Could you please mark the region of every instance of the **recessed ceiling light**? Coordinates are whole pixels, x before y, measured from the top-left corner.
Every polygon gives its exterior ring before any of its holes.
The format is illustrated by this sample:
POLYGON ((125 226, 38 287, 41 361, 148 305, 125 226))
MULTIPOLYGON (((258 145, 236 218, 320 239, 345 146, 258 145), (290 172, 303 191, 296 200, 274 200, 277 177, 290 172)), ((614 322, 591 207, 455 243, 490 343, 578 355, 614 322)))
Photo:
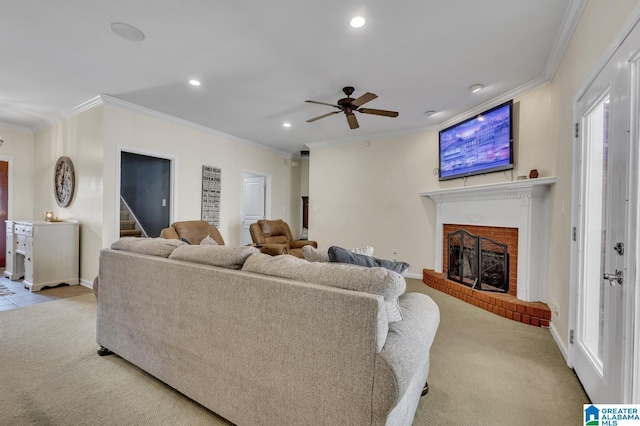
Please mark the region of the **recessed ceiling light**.
POLYGON ((201 85, 200 81, 193 79, 191 80, 189 80, 189 84, 193 85, 194 86, 199 86, 201 85))
POLYGON ((284 124, 283 122, 283 127, 288 128, 292 127, 291 126, 291 123, 287 122, 285 122, 284 124))
POLYGON ((481 84, 475 84, 469 87, 472 93, 476 93, 483 89, 484 86, 481 84))
POLYGON ((353 28, 359 28, 365 25, 365 19, 362 17, 358 16, 351 19, 350 24, 353 28))
POLYGON ((429 117, 435 114, 437 112, 434 110, 429 110, 424 113, 426 117, 429 117))
POLYGON ((112 31, 119 36, 127 40, 132 41, 142 41, 146 38, 143 32, 137 28, 131 25, 124 23, 118 22, 114 22, 110 24, 110 26, 112 31))

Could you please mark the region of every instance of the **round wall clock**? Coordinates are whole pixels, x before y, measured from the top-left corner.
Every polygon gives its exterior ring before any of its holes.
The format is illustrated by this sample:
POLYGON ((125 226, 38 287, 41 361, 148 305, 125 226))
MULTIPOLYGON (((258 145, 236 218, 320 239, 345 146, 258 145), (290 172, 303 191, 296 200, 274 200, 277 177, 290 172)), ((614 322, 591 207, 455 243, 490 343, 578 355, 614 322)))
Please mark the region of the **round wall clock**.
POLYGON ((61 207, 67 207, 70 203, 73 197, 75 188, 75 173, 73 164, 70 158, 62 155, 57 161, 54 171, 54 191, 57 204, 61 207))

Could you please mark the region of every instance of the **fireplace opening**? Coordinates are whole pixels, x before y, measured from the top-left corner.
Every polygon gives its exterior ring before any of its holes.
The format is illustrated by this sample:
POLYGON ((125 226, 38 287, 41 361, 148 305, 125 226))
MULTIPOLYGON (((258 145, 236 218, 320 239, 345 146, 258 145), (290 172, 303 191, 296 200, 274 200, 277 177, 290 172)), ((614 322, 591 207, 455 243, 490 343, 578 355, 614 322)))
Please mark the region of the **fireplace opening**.
POLYGON ((448 252, 448 259, 447 278, 470 287, 474 289, 507 293, 509 289, 509 268, 508 249, 506 244, 502 244, 487 238, 474 235, 465 230, 459 230, 448 234, 447 238, 448 252))

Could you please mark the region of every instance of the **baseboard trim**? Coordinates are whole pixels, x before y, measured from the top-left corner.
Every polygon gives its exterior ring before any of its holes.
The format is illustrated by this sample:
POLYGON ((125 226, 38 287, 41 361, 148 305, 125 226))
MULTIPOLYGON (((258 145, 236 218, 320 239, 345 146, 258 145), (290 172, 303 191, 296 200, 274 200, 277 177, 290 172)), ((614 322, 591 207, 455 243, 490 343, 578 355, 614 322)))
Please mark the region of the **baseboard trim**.
POLYGON ((84 279, 80 279, 80 285, 81 285, 90 289, 93 289, 93 281, 88 281, 84 279))
POLYGON ((406 273, 402 275, 407 278, 412 278, 422 280, 422 276, 421 274, 407 273, 406 273))
POLYGON ((549 328, 551 334, 556 344, 560 350, 568 366, 572 369, 572 366, 569 361, 568 353, 568 349, 561 338, 553 322, 551 322, 549 328))

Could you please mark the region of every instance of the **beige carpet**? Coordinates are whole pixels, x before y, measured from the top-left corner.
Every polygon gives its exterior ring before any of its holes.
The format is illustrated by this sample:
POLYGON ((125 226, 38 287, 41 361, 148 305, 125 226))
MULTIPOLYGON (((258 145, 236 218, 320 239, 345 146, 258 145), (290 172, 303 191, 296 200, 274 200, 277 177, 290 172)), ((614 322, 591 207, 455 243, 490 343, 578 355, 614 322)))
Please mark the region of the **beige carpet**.
POLYGON ((441 323, 431 351, 430 392, 421 402, 415 420, 414 425, 556 425, 561 426, 582 424, 583 405, 589 401, 573 371, 567 365, 548 329, 535 327, 503 318, 430 288, 418 280, 408 280, 408 291, 420 291, 430 295, 439 306, 441 313, 441 323))
MULTIPOLYGON (((95 330, 95 297, 91 294, 0 313, 0 425, 82 425, 99 424, 134 425, 223 425, 227 422, 116 356, 100 357, 96 355, 95 330)), ((506 320, 432 290, 415 280, 409 280, 409 288, 429 293, 441 307, 442 322, 432 352, 429 395, 421 399, 414 425, 557 425, 580 424, 582 405, 587 399, 571 370, 567 368, 548 331, 506 320)))

